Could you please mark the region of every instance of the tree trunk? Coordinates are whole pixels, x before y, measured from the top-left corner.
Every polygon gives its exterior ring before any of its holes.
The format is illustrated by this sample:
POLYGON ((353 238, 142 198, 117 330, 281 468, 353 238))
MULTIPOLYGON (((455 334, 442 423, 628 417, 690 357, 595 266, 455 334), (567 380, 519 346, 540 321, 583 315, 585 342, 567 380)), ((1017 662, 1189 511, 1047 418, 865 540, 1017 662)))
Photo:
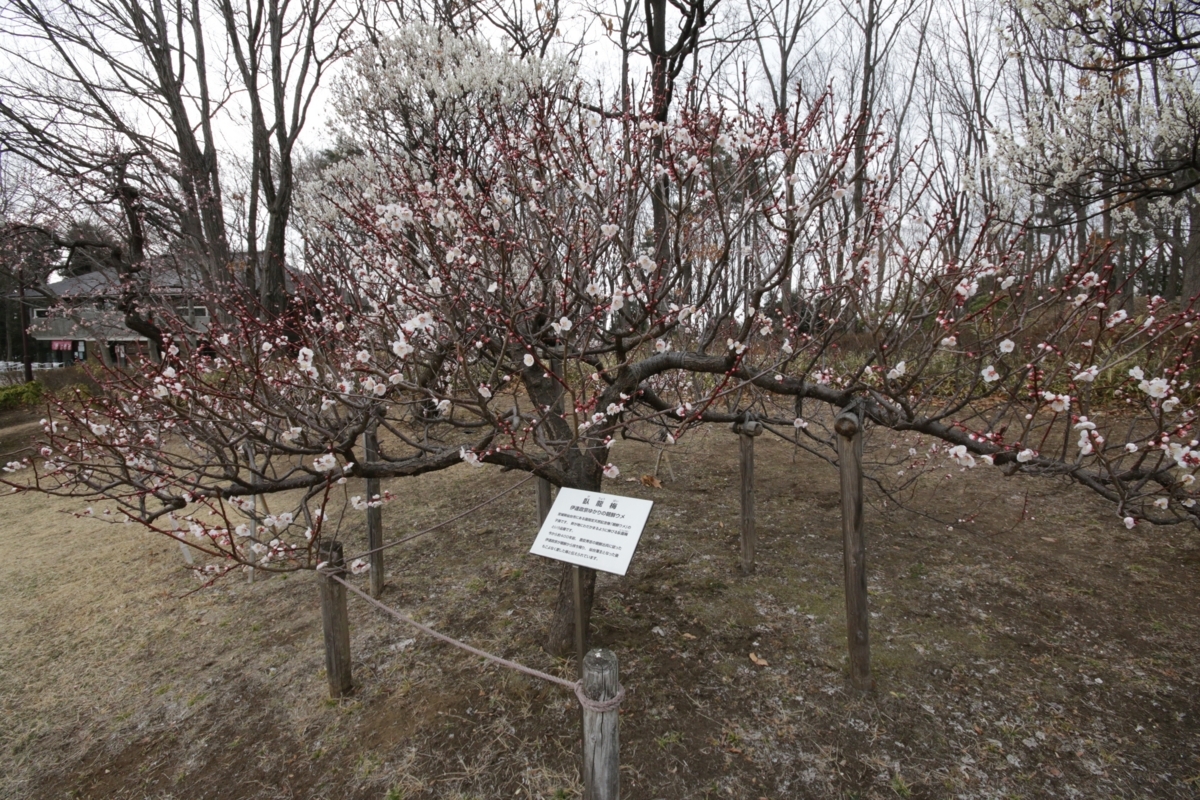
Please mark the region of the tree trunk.
MULTIPOLYGON (((573 593, 572 566, 563 562, 560 571, 560 577, 555 607, 545 647, 546 651, 554 656, 565 657, 575 653, 575 618, 573 593)), ((590 620, 594 599, 597 571, 589 568, 580 568, 583 600, 583 617, 586 629, 590 629, 590 620)), ((584 648, 585 652, 590 648, 588 630, 584 631, 584 648)))
MULTIPOLYGON (((544 649, 552 655, 562 657, 572 655, 575 650, 575 616, 572 566, 565 563, 561 565, 557 595, 552 618, 544 649)), ((601 476, 598 468, 586 469, 586 461, 589 457, 573 450, 566 458, 577 461, 573 466, 575 487, 591 491, 601 491, 601 476)), ((588 632, 594 601, 597 570, 580 567, 583 601, 582 617, 584 621, 584 652, 590 648, 588 632)))
POLYGON ((1182 261, 1181 290, 1181 301, 1185 306, 1200 293, 1200 203, 1189 202, 1188 238, 1182 261))
POLYGON ((31 384, 34 380, 32 366, 32 356, 29 344, 29 336, 28 331, 29 323, 24 281, 19 284, 19 320, 22 348, 22 357, 24 372, 24 381, 31 384))

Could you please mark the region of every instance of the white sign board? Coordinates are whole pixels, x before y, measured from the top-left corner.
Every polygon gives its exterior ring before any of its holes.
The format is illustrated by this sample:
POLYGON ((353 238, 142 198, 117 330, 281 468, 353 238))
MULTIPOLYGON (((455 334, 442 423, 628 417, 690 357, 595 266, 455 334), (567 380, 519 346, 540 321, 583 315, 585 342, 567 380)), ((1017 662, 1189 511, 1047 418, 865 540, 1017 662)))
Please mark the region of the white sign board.
POLYGON ((548 515, 533 544, 530 553, 619 575, 625 575, 653 504, 649 500, 567 488, 561 488, 548 515))

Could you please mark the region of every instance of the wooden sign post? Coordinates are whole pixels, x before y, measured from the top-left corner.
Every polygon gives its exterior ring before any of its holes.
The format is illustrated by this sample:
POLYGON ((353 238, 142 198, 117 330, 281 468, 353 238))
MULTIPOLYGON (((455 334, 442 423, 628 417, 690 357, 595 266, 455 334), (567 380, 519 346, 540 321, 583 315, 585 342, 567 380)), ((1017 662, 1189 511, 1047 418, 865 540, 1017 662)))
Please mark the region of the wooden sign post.
POLYGON ((653 504, 652 501, 604 493, 560 488, 529 552, 572 564, 572 586, 575 611, 575 635, 578 663, 582 669, 587 637, 583 622, 582 582, 580 566, 620 575, 625 574, 653 504))

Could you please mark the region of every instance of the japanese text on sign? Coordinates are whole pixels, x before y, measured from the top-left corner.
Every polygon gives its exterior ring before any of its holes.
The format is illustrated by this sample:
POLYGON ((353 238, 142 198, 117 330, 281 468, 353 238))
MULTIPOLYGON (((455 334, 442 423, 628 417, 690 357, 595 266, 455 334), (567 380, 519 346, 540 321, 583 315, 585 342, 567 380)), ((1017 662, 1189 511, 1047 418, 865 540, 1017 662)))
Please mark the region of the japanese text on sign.
POLYGON ((559 490, 557 497, 530 550, 534 554, 619 575, 625 575, 652 506, 652 501, 603 493, 564 488, 559 490))

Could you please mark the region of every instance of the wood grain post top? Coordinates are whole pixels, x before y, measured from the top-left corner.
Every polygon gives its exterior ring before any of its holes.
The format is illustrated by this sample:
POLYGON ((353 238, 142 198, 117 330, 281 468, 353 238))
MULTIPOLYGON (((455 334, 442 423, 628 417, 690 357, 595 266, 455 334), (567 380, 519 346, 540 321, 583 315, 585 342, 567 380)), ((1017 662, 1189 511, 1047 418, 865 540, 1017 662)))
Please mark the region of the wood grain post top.
POLYGON ((756 420, 751 419, 744 421, 739 421, 732 423, 731 430, 735 433, 747 436, 756 437, 762 434, 764 430, 763 424, 756 420))
POLYGON ((845 410, 838 414, 835 420, 834 427, 835 431, 841 436, 849 438, 855 435, 859 430, 861 426, 860 418, 856 412, 852 410, 845 410))
POLYGON ((330 573, 340 575, 344 573, 344 555, 343 544, 339 541, 321 541, 318 550, 318 563, 326 563, 324 569, 330 573))

